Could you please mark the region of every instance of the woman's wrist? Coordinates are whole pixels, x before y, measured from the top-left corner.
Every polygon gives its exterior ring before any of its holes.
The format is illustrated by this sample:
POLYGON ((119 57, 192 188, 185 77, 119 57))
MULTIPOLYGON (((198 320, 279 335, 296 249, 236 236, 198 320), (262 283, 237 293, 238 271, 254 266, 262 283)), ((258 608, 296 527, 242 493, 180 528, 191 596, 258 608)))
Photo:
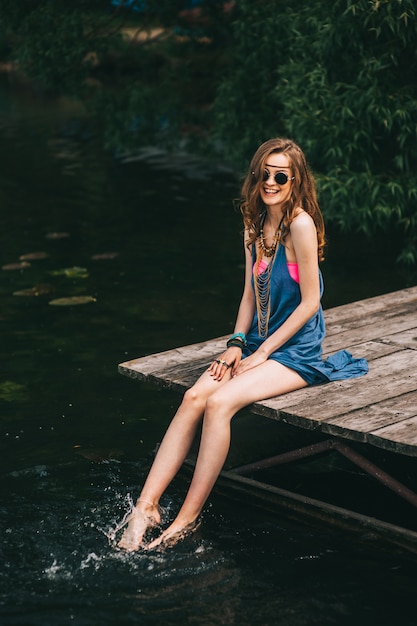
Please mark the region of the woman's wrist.
POLYGON ((242 332, 236 332, 232 334, 227 343, 232 342, 239 342, 244 346, 246 346, 246 335, 242 332))
POLYGON ((267 360, 274 351, 274 348, 270 346, 270 342, 267 341, 269 340, 265 340, 257 349, 257 353, 261 356, 267 360))
POLYGON ((244 333, 240 332, 235 332, 237 333, 233 333, 227 342, 227 347, 237 347, 241 349, 243 352, 243 349, 246 345, 246 336, 244 333))
POLYGON ((229 340, 226 345, 228 349, 234 347, 236 347, 243 351, 244 347, 243 343, 237 340, 229 340))

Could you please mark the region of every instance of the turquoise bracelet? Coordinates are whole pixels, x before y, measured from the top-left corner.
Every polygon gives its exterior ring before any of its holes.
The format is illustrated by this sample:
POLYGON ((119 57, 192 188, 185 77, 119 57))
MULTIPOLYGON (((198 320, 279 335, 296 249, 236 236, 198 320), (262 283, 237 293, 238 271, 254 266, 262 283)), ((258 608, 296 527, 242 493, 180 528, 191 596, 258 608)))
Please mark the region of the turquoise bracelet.
POLYGON ((246 346, 246 335, 243 333, 241 332, 237 332, 239 333, 235 333, 230 337, 229 341, 236 339, 242 341, 243 345, 246 346))

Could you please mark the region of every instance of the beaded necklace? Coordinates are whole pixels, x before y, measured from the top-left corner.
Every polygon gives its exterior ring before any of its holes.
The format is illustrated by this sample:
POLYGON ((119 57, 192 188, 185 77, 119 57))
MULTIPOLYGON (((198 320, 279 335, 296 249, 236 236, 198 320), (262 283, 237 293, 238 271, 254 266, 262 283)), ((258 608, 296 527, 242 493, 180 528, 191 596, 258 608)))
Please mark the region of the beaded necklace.
POLYGON ((268 334, 268 329, 270 313, 270 281, 273 265, 275 261, 277 249, 282 237, 282 227, 283 217, 275 233, 272 245, 270 247, 266 247, 263 235, 263 226, 266 214, 264 215, 261 224, 260 235, 256 241, 256 256, 254 282, 255 296, 258 318, 258 332, 260 337, 266 338, 268 334), (264 256, 271 258, 266 269, 259 275, 259 264, 264 256))
POLYGON ((275 253, 277 247, 278 241, 280 234, 280 230, 282 219, 274 235, 272 244, 270 247, 266 246, 264 238, 263 225, 265 218, 264 219, 260 230, 259 241, 259 245, 262 251, 264 256, 268 257, 272 257, 275 253))

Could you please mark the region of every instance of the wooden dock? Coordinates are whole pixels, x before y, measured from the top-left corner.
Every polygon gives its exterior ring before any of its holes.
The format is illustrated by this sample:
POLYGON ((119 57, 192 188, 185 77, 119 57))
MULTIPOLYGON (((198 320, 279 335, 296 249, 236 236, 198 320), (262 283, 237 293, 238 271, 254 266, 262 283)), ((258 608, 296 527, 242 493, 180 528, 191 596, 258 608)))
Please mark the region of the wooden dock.
MULTIPOLYGON (((250 405, 249 411, 299 428, 312 430, 328 438, 321 445, 335 448, 342 452, 350 449, 343 442, 351 441, 382 449, 408 457, 417 457, 417 286, 325 310, 327 333, 323 347, 325 356, 344 348, 348 350, 356 357, 365 357, 369 363, 369 373, 362 377, 307 388, 250 405)), ((124 375, 182 392, 187 389, 218 355, 224 351, 227 336, 135 359, 119 365, 119 371, 124 375)), ((417 495, 390 477, 371 464, 367 469, 365 459, 363 469, 417 507, 417 495)), ((232 474, 253 490, 258 483, 241 476, 262 467, 262 461, 238 469, 232 474)), ((283 462, 283 454, 266 461, 265 466, 283 462)), ((411 531, 413 545, 417 552, 417 533, 411 531)), ((298 450, 295 454, 305 456, 316 451, 298 450)), ((222 477, 226 477, 232 472, 224 472, 222 477)), ((360 467, 362 461, 353 459, 360 467)))

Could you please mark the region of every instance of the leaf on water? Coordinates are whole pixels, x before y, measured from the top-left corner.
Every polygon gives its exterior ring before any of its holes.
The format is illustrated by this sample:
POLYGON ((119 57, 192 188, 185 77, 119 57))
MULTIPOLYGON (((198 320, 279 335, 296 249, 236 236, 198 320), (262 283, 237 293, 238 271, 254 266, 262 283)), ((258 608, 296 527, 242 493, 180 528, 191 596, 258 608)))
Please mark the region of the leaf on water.
POLYGON ((86 304, 92 302, 96 302, 96 298, 89 296, 72 296, 70 297, 65 297, 52 300, 48 303, 51 305, 58 306, 64 306, 79 305, 86 304))
POLYGON ((119 256, 119 252, 109 252, 105 253, 101 253, 90 256, 92 260, 102 260, 113 259, 119 256))
POLYGON ((9 264, 2 266, 3 271, 4 270, 18 270, 27 268, 31 266, 31 264, 27 262, 22 262, 18 263, 15 263, 9 264))
POLYGON ((66 232, 50 232, 45 235, 46 238, 52 240, 57 240, 61 239, 68 238, 70 237, 70 233, 66 232))
POLYGON ((13 295, 16 296, 34 296, 38 295, 34 292, 34 288, 27 288, 29 289, 25 289, 13 292, 13 295))
POLYGON ((25 261, 38 260, 48 258, 49 255, 45 252, 34 252, 32 253, 24 254, 19 257, 20 262, 21 261, 25 261))
POLYGON ((33 287, 13 292, 13 295, 18 296, 36 296, 48 294, 53 291, 53 286, 49 284, 38 284, 33 287))
POLYGON ((5 381, 0 384, 0 398, 8 402, 24 399, 23 398, 25 391, 25 386, 21 384, 10 381, 5 381))
POLYGON ((74 266, 74 267, 57 270, 50 272, 54 276, 64 275, 70 278, 87 278, 89 274, 87 269, 82 267, 74 266))

